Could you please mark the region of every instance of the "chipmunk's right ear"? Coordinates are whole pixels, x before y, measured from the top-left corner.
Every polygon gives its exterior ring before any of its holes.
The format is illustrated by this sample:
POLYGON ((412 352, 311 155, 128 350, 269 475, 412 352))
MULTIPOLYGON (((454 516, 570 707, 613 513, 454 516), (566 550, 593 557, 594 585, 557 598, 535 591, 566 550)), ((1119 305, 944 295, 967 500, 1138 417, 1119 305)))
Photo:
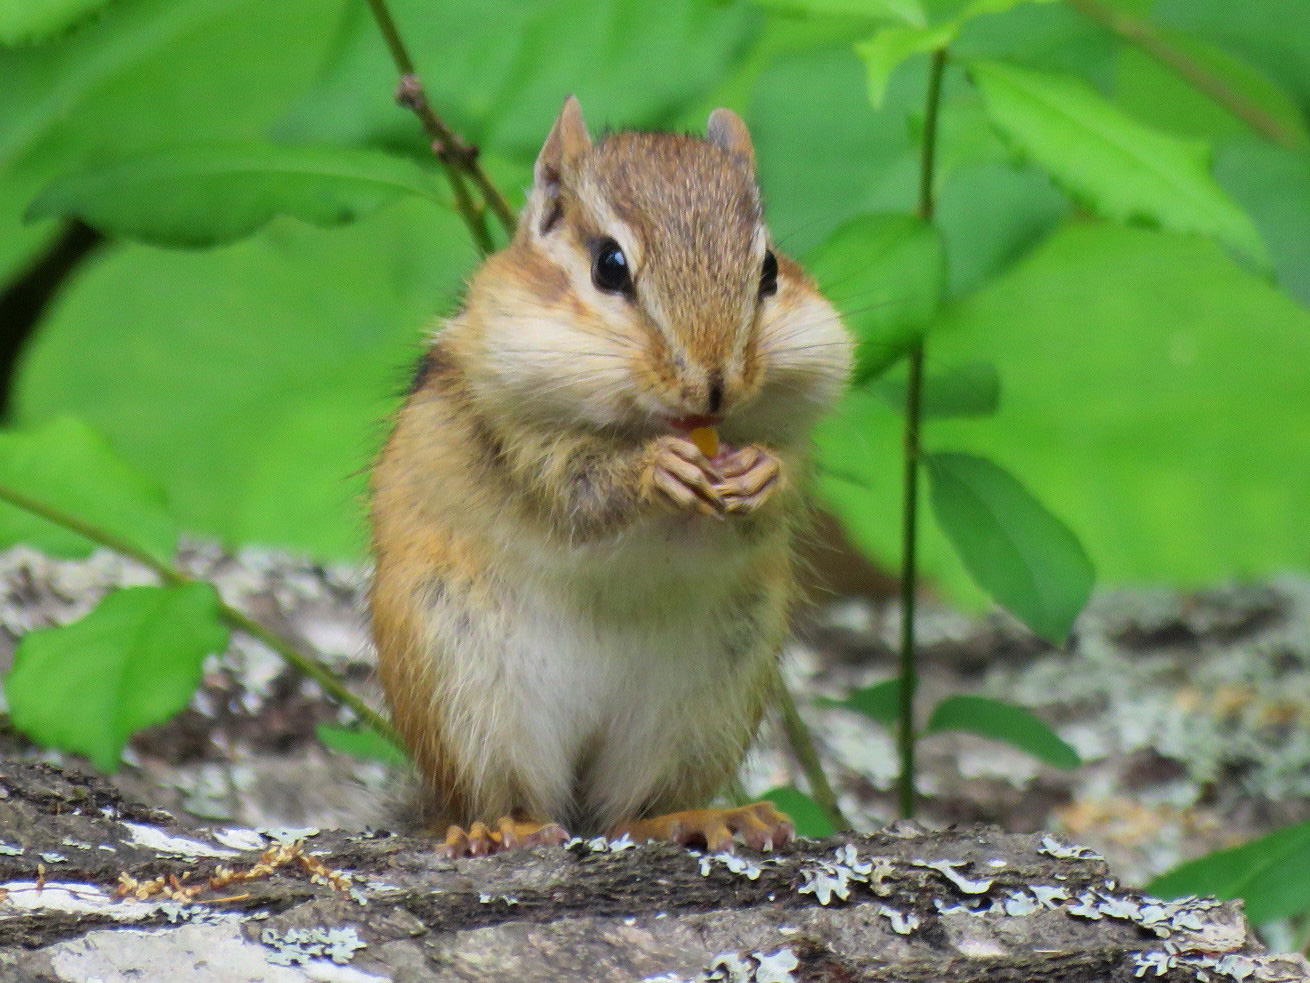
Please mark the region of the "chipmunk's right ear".
POLYGON ((562 189, 578 160, 592 145, 576 96, 568 95, 538 156, 534 168, 534 181, 530 198, 529 217, 540 234, 546 234, 562 215, 562 189))

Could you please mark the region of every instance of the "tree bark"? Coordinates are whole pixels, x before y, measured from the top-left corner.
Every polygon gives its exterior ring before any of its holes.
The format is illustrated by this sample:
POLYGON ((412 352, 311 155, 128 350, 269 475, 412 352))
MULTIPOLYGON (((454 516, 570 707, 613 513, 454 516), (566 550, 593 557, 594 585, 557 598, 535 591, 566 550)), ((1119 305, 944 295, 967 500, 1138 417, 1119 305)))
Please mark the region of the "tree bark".
POLYGON ((1192 899, 1162 906, 1118 885, 1100 857, 1042 836, 1008 834, 983 825, 931 833, 905 823, 872 835, 799 842, 771 854, 706 855, 669 845, 587 842, 455 862, 438 857, 431 840, 364 831, 212 829, 182 826, 165 813, 124 801, 107 782, 42 764, 12 761, 0 765, 0 979, 25 983, 56 981, 246 983, 406 981, 549 983, 728 981, 759 983, 966 981, 1249 980, 1310 980, 1303 958, 1267 955, 1252 937, 1236 903, 1192 899))

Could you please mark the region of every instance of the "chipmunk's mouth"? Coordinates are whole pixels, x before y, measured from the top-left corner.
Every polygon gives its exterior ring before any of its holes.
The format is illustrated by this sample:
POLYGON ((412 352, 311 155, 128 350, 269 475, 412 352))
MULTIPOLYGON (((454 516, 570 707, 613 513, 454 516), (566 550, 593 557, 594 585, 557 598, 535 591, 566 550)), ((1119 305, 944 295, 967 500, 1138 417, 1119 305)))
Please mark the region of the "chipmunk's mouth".
POLYGON ((716 428, 720 423, 722 418, 717 415, 690 415, 681 417, 666 417, 667 421, 674 429, 685 432, 702 428, 716 428))

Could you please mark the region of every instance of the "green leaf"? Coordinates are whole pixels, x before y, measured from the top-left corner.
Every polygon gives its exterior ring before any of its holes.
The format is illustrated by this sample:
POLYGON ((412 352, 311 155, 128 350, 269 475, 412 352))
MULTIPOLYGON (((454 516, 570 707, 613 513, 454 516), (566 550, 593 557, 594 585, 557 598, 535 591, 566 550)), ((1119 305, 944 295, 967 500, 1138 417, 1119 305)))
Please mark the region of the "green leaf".
POLYGON ((1310 47, 1302 40, 1310 35, 1310 6, 1302 0, 1246 0, 1238 4, 1227 0, 1156 0, 1150 11, 1152 22, 1175 31, 1199 37, 1244 60, 1284 86, 1293 93, 1304 110, 1310 110, 1310 47))
POLYGON ((756 4, 764 9, 809 16, 840 16, 887 19, 908 24, 923 25, 926 21, 926 15, 920 0, 755 0, 756 4))
POLYGON ((1306 230, 1310 228, 1310 151, 1284 149, 1252 136, 1238 136, 1217 149, 1214 171, 1216 180, 1252 217, 1269 248, 1276 279, 1280 286, 1303 305, 1310 307, 1310 249, 1306 249, 1306 230))
POLYGON ((924 734, 955 730, 962 730, 1009 744, 1054 767, 1065 769, 1077 768, 1081 763, 1078 753, 1041 720, 1025 709, 1002 701, 971 695, 956 695, 944 699, 933 709, 923 730, 924 734))
POLYGON ((163 246, 201 247, 229 242, 248 235, 278 215, 291 215, 320 226, 344 224, 408 195, 440 202, 433 178, 414 162, 375 151, 349 148, 293 146, 248 142, 198 144, 153 152, 57 179, 38 195, 27 210, 28 220, 76 216, 101 231, 163 246))
POLYGON ((1145 890, 1156 897, 1171 898, 1189 895, 1213 895, 1222 899, 1240 898, 1244 901, 1246 918, 1253 924, 1263 924, 1310 912, 1310 821, 1280 829, 1237 847, 1216 851, 1185 863, 1161 875, 1146 885, 1145 890))
POLYGON ((913 55, 929 52, 947 46, 955 36, 958 26, 951 22, 928 26, 908 27, 888 27, 879 31, 870 39, 854 46, 866 69, 868 98, 875 108, 883 105, 887 85, 893 71, 913 55))
POLYGON ((1094 579, 1092 566, 1080 543, 1068 527, 1043 507, 1017 480, 992 462, 976 456, 956 453, 931 453, 924 458, 931 478, 931 498, 936 518, 977 583, 998 602, 1038 634, 1056 644, 1063 641, 1090 594, 1094 579))
POLYGON ((883 110, 875 112, 863 90, 864 73, 848 39, 843 40, 818 50, 791 53, 771 59, 759 74, 749 95, 746 117, 755 147, 758 176, 768 204, 768 216, 773 235, 791 255, 806 255, 843 223, 868 213, 910 210, 917 185, 917 148, 905 120, 922 109, 922 72, 910 69, 892 83, 883 110), (811 110, 820 105, 826 108, 822 115, 811 110))
MULTIPOLYGON (((1005 462, 1048 507, 1077 530, 1103 584, 1166 583, 1188 588, 1225 579, 1256 579, 1310 564, 1310 487, 1304 465, 1310 458, 1310 313, 1263 280, 1238 268, 1217 246, 1203 239, 1083 221, 1062 229, 999 279, 952 307, 932 327, 930 353, 940 365, 982 359, 994 362, 1005 383, 1005 399, 989 422, 942 420, 933 423, 933 442, 1005 462)), ((899 420, 878 401, 852 396, 824 439, 827 453, 857 448, 866 490, 821 486, 859 509, 848 528, 883 562, 896 566, 895 527, 885 519, 899 510, 899 420)), ((932 522, 922 526, 923 569, 957 599, 972 596, 967 575, 932 522)))
MULTIPOLYGON (((1169 67, 1144 52, 1127 45, 1121 50, 1116 64, 1114 102, 1134 118, 1183 138, 1211 142, 1228 137, 1253 133, 1249 125, 1169 67)), ((1167 41, 1216 83, 1254 107, 1298 149, 1305 150, 1310 143, 1297 101, 1280 85, 1248 63, 1213 45, 1186 35, 1167 36, 1167 41)))
POLYGON ((890 726, 894 724, 899 714, 899 705, 901 688, 899 678, 895 678, 855 690, 843 699, 832 701, 824 700, 826 704, 856 711, 877 722, 890 726))
POLYGON ((187 704, 199 681, 204 656, 225 649, 228 632, 218 620, 218 597, 208 584, 192 583, 174 587, 135 587, 109 593, 89 615, 68 625, 31 632, 19 640, 14 665, 4 684, 13 724, 37 743, 84 755, 102 772, 112 772, 117 766, 123 745, 135 731, 165 721, 187 704))
POLYGON ((1204 145, 1181 140, 1134 121, 1113 106, 1082 80, 1067 75, 1032 70, 997 61, 978 61, 970 65, 970 73, 999 132, 1025 157, 1047 170, 1061 187, 1096 213, 1120 222, 1144 222, 1168 229, 1214 236, 1246 259, 1260 265, 1268 264, 1265 249, 1249 218, 1226 196, 1210 176, 1208 152, 1204 145))
MULTIPOLYGON (((998 410, 1000 395, 1000 382, 995 366, 988 362, 972 362, 937 373, 926 373, 922 383, 920 411, 923 418, 979 417, 993 415, 998 410)), ((903 412, 907 395, 907 381, 903 378, 884 378, 873 381, 870 388, 893 409, 903 412)))
POLYGON ((928 24, 924 20, 906 21, 911 26, 894 26, 881 29, 870 39, 855 46, 865 66, 868 80, 869 101, 876 107, 882 106, 888 81, 893 71, 906 60, 914 55, 930 52, 950 45, 964 26, 975 18, 988 14, 1001 13, 1026 2, 1052 2, 1052 0, 973 0, 963 5, 953 16, 936 23, 928 24))
POLYGON ((32 424, 72 411, 105 432, 128 461, 161 481, 182 527, 233 543, 258 542, 300 549, 323 559, 363 556, 363 477, 385 430, 379 423, 393 410, 432 317, 450 305, 474 253, 456 216, 421 199, 407 199, 351 225, 325 232, 282 218, 243 242, 202 253, 128 245, 104 251, 85 264, 27 349, 15 385, 15 416, 32 424))
POLYGON ((337 13, 349 0, 285 0, 272 4, 257 0, 116 0, 67 35, 38 46, 0 50, 0 267, 0 279, 19 270, 40 243, 55 232, 55 222, 23 227, 19 219, 34 195, 54 178, 97 162, 119 159, 144 150, 205 140, 258 139, 283 110, 289 95, 299 91, 318 73, 327 41, 336 30, 337 13))
MULTIPOLYGON (((389 0, 388 5, 416 62, 430 101, 459 133, 491 154, 530 166, 566 93, 574 92, 593 131, 606 126, 665 128, 678 110, 701 101, 744 50, 763 18, 749 4, 670 0, 656 4, 586 0, 556 0, 498 4, 475 0, 389 0)), ((352 2, 337 45, 321 78, 284 120, 275 135, 299 143, 364 144, 426 152, 427 141, 411 116, 396 109, 389 81, 396 73, 366 7, 352 2)), ((697 125, 702 127, 710 104, 700 111, 697 125)))
MULTIPOLYGON (((0 432, 0 485, 21 495, 105 531, 126 544, 166 563, 172 560, 178 532, 167 510, 160 490, 123 461, 100 435, 78 419, 60 416, 33 430, 0 432)), ((58 556, 86 556, 95 548, 89 540, 17 506, 0 502, 0 548, 21 541, 58 556)))
POLYGON ((807 258, 807 269, 817 280, 825 296, 832 301, 857 339, 854 379, 857 384, 878 375, 903 354, 941 304, 946 280, 944 252, 939 234, 930 224, 910 215, 868 215, 846 222, 807 258))
POLYGON ((372 729, 342 727, 319 723, 315 728, 315 733, 319 741, 330 749, 360 759, 378 761, 388 765, 403 766, 408 760, 406 754, 385 738, 372 729))
POLYGON ((0 5, 0 44, 11 45, 29 43, 46 39, 67 29, 97 9, 106 5, 111 0, 4 0, 0 5))
POLYGON ((976 18, 965 25, 949 52, 955 64, 965 65, 979 59, 1011 60, 1032 68, 1069 73, 1085 79, 1102 90, 1110 87, 1117 58, 1122 45, 1113 34, 1066 3, 1024 4, 993 16, 976 18))
POLYGON ((771 802, 791 819, 795 832, 800 836, 817 839, 833 835, 835 830, 831 822, 822 809, 808 796, 792 786, 782 786, 765 792, 761 798, 771 802))
POLYGON ((963 297, 995 278, 1050 234, 1070 210, 1068 199, 1056 190, 1043 172, 1033 168, 1015 168, 999 163, 982 163, 951 169, 938 192, 935 222, 944 237, 949 275, 949 292, 952 297, 963 297))

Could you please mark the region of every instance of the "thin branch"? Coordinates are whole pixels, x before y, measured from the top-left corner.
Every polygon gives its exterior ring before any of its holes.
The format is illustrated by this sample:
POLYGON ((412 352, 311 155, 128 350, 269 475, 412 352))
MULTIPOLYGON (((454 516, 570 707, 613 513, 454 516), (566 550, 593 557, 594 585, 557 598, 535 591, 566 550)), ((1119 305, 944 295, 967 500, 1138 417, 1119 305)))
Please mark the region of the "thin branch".
POLYGON ((811 797, 827 816, 836 831, 849 830, 852 826, 840 809, 834 792, 824 772, 810 733, 799 713, 795 701, 778 673, 778 705, 781 712, 783 726, 790 746, 806 778, 811 797))
POLYGON ((431 141, 433 153, 445 168, 458 210, 480 250, 485 254, 493 251, 494 245, 484 220, 484 209, 473 201, 465 180, 471 181, 507 233, 513 235, 516 222, 505 198, 490 180, 478 162, 479 148, 461 139, 432 108, 423 89, 413 61, 399 33, 385 0, 366 0, 399 74, 397 101, 416 115, 431 141))
MULTIPOLYGON (((245 633, 269 647, 297 672, 314 680, 330 698, 352 710, 362 722, 398 747, 403 747, 398 736, 385 718, 347 688, 320 662, 300 652, 294 644, 220 600, 218 610, 219 617, 231 627, 245 633)), ((200 582, 118 536, 4 485, 0 485, 0 499, 137 562, 154 572, 166 586, 177 586, 200 582)))
MULTIPOLYGON (((921 456, 920 433, 922 402, 921 398, 925 343, 921 336, 911 347, 908 354, 908 378, 905 400, 902 531, 900 671, 897 741, 900 761, 898 785, 898 811, 903 818, 913 817, 916 809, 916 783, 914 701, 917 688, 915 629, 918 487, 921 456)), ((937 132, 942 80, 947 54, 943 47, 932 54, 926 101, 918 199, 918 214, 924 221, 932 221, 935 209, 934 188, 937 132)))
POLYGON ((1067 0, 1070 6, 1166 66, 1262 136, 1288 149, 1296 149, 1300 146, 1294 133, 1264 109, 1228 84, 1167 39, 1165 35, 1151 24, 1122 11, 1111 8, 1098 0, 1067 0))

